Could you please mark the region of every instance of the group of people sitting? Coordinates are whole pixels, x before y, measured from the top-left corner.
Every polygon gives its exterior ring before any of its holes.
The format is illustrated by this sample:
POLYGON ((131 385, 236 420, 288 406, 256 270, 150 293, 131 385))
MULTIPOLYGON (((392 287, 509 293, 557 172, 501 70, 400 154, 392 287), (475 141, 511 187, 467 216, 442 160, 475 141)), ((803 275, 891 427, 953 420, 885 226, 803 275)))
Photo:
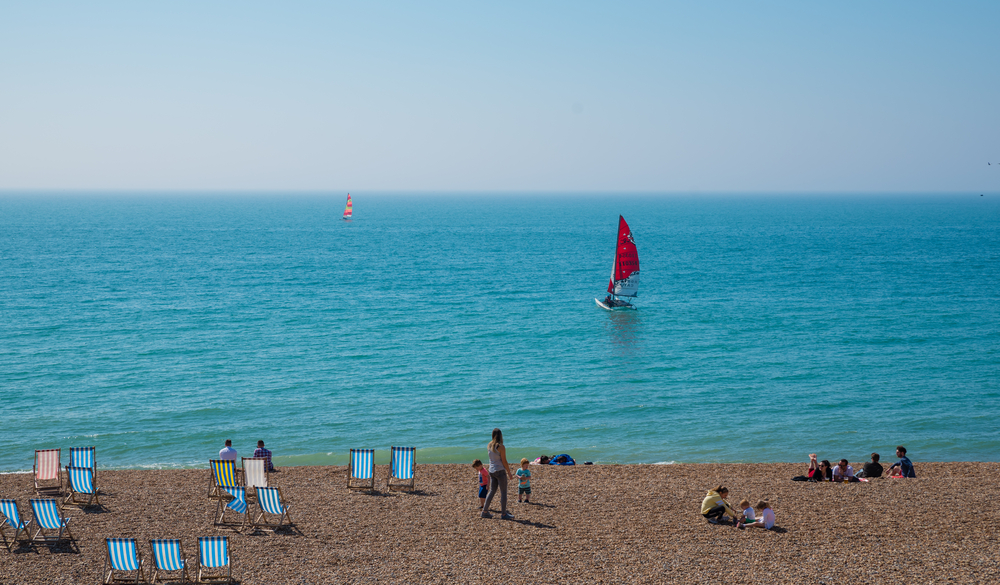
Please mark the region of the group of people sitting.
MULTIPOLYGON (((809 454, 810 462, 808 472, 800 481, 811 481, 856 482, 863 478, 881 478, 886 469, 879 463, 880 457, 878 453, 872 453, 870 461, 864 465, 862 470, 856 474, 847 459, 841 459, 837 465, 832 467, 828 460, 817 461, 816 454, 809 454)), ((898 446, 896 452, 899 461, 889 467, 889 477, 912 478, 916 477, 912 463, 906 456, 906 447, 898 446)))
POLYGON ((775 515, 768 502, 761 500, 757 503, 756 508, 760 515, 759 519, 755 510, 747 499, 742 500, 739 505, 741 512, 736 512, 725 499, 729 492, 728 488, 721 485, 709 491, 702 503, 701 514, 712 524, 727 524, 726 516, 730 516, 732 520, 732 526, 742 529, 746 527, 757 528, 768 530, 774 527, 775 521, 775 515))

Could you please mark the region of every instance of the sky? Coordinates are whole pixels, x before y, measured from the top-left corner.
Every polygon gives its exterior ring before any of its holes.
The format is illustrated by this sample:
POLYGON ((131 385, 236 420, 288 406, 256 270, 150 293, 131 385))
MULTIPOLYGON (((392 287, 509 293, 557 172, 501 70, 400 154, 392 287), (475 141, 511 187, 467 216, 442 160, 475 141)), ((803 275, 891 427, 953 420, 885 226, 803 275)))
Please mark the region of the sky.
POLYGON ((782 2, 349 2, 0 2, 0 190, 442 191, 665 192, 1000 192, 1000 2, 782 2))

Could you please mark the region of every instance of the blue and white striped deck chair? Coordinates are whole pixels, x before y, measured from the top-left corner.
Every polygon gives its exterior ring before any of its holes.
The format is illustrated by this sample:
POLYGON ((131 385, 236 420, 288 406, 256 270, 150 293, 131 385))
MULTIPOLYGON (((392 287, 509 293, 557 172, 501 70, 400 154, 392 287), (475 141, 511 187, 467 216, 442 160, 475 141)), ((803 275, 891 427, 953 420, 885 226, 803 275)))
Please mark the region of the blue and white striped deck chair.
POLYGON ((26 522, 22 520, 15 500, 11 499, 0 499, 0 512, 4 517, 3 522, 0 522, 0 535, 3 538, 4 544, 9 551, 12 551, 19 538, 23 537, 23 540, 29 540, 28 527, 32 520, 26 522), (8 541, 7 534, 7 529, 13 529, 14 533, 12 538, 8 541))
POLYGON ((58 511, 57 500, 53 499, 29 499, 32 510, 35 524, 38 529, 32 537, 30 542, 41 542, 51 544, 57 543, 65 538, 72 541, 73 537, 68 526, 70 518, 63 518, 58 511), (47 531, 56 531, 55 535, 48 534, 47 531))
POLYGON ((255 527, 274 530, 284 525, 293 525, 289 512, 291 505, 285 502, 278 487, 259 487, 257 490, 257 501, 260 508, 261 512, 257 519, 253 523, 255 527), (265 514, 270 514, 278 517, 277 522, 268 522, 265 514))
POLYGON ((63 502, 63 506, 70 505, 76 505, 82 507, 88 507, 92 505, 100 506, 98 491, 94 479, 93 469, 88 467, 79 467, 67 466, 66 471, 69 482, 69 492, 63 502))
POLYGON ((212 483, 209 493, 209 498, 224 498, 221 488, 226 487, 239 487, 240 483, 235 461, 231 460, 209 460, 212 477, 212 483))
POLYGON ((35 450, 35 460, 33 472, 34 476, 34 484, 36 495, 40 496, 45 495, 49 496, 61 494, 62 485, 61 472, 60 449, 46 449, 42 450, 35 450))
MULTIPOLYGON (((188 565, 183 557, 181 543, 180 539, 152 539, 150 542, 153 555, 154 568, 152 574, 151 583, 155 584, 160 576, 159 572, 175 572, 180 571, 180 582, 187 583, 186 569, 188 565)), ((168 580, 176 582, 176 576, 172 577, 168 576, 168 580)))
POLYGON ((375 449, 351 449, 348 478, 348 488, 352 490, 375 490, 374 459, 375 449))
POLYGON ((411 447, 397 447, 393 446, 390 450, 391 454, 391 461, 389 474, 388 474, 386 483, 387 491, 408 489, 412 491, 415 487, 415 448, 411 447), (394 483, 393 484, 393 480, 398 480, 394 483))
POLYGON ((232 570, 228 548, 228 536, 216 536, 214 537, 198 537, 198 545, 199 549, 197 583, 218 582, 233 583, 232 570), (205 568, 212 569, 225 569, 225 575, 210 576, 205 574, 205 568))
POLYGON ((239 487, 232 487, 220 486, 220 490, 232 497, 229 501, 225 502, 220 498, 217 504, 215 525, 234 525, 235 523, 225 521, 225 515, 227 510, 231 510, 243 516, 242 522, 240 524, 241 529, 247 525, 249 515, 246 488, 241 486, 239 487))
POLYGON ((144 582, 142 568, 143 564, 135 539, 129 538, 106 538, 107 555, 102 573, 103 577, 102 584, 137 583, 144 582), (135 573, 131 576, 116 575, 116 573, 135 573))

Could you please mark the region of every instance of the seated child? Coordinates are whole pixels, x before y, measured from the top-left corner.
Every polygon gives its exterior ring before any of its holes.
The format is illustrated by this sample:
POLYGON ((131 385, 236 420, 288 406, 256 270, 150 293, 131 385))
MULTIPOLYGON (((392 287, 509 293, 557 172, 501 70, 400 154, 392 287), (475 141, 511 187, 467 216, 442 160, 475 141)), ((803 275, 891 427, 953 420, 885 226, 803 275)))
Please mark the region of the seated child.
POLYGON ((477 470, 479 474, 479 487, 478 494, 480 502, 479 509, 483 508, 489 489, 489 474, 480 459, 475 459, 472 464, 473 468, 477 470))
POLYGON ((525 457, 520 461, 521 467, 515 473, 519 480, 518 489, 518 502, 522 502, 522 494, 524 497, 524 502, 528 504, 531 493, 531 485, 530 487, 531 472, 528 468, 529 462, 525 457))
POLYGON ((737 526, 742 529, 744 524, 755 522, 755 515, 754 510, 747 499, 743 499, 739 504, 739 507, 742 512, 738 520, 737 526))
POLYGON ((751 527, 762 528, 768 530, 774 527, 775 521, 775 515, 769 504, 766 501, 762 500, 757 503, 756 508, 761 510, 761 518, 751 523, 746 524, 747 527, 751 527))

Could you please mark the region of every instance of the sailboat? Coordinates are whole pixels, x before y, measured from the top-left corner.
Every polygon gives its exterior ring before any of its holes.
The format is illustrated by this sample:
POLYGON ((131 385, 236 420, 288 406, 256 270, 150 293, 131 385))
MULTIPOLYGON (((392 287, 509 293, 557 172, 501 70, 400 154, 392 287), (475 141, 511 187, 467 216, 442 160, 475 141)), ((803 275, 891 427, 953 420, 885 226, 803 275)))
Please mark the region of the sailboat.
POLYGON ((352 200, 350 194, 347 194, 347 200, 345 210, 343 216, 343 220, 347 221, 351 221, 352 217, 352 200))
POLYGON ((603 301, 595 298, 597 305, 609 311, 628 309, 637 309, 632 303, 619 297, 633 298, 637 296, 639 281, 639 258, 632 234, 624 218, 620 214, 619 219, 618 234, 613 268, 607 291, 609 293, 603 301))

